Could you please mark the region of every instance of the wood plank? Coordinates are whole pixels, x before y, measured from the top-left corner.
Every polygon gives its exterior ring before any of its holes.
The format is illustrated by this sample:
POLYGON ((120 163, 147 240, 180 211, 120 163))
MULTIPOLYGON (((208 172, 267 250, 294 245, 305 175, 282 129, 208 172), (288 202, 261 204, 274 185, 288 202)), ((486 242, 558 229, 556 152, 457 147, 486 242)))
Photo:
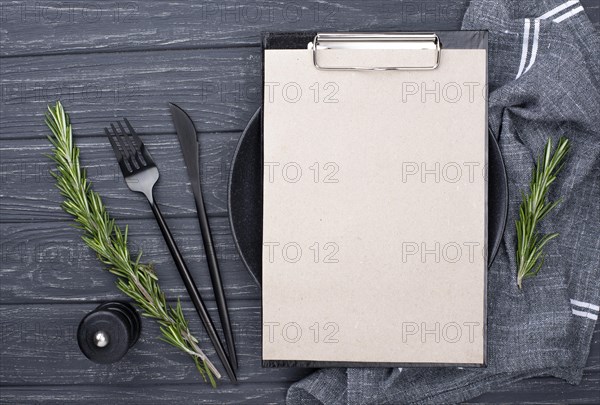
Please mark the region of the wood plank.
MULTIPOLYGON (((8 403, 39 402, 50 404, 78 403, 89 400, 114 403, 116 398, 125 403, 137 403, 170 404, 174 403, 227 404, 249 403, 274 404, 283 402, 290 383, 243 383, 237 386, 223 384, 215 390, 203 384, 154 385, 138 388, 125 385, 113 385, 99 386, 95 385, 39 386, 13 386, 2 388, 2 399, 8 403)), ((597 389, 600 377, 599 373, 584 373, 583 379, 580 385, 574 386, 556 378, 546 377, 523 380, 497 391, 491 392, 465 402, 469 404, 509 403, 536 404, 576 403, 581 404, 597 404, 599 400, 597 389)))
MULTIPOLYGON (((69 221, 55 222, 3 224, 1 245, 0 303, 95 302, 124 298, 115 286, 115 276, 105 271, 92 252, 80 239, 81 232, 69 221)), ((143 251, 143 261, 153 263, 161 285, 169 299, 188 296, 154 218, 142 220, 128 220, 131 252, 143 251)), ((247 272, 239 257, 232 238, 227 218, 212 218, 210 222, 227 296, 230 299, 255 299, 260 297, 260 291, 247 272)), ((207 298, 213 298, 212 289, 198 222, 195 218, 174 218, 167 220, 175 239, 194 277, 202 295, 207 298)))
POLYGON ((103 136, 103 128, 109 123, 126 116, 139 132, 149 134, 175 133, 167 102, 176 102, 189 112, 200 132, 241 131, 261 103, 261 66, 260 47, 245 48, 135 52, 112 54, 87 54, 28 57, 4 59, 0 67, 2 75, 2 92, 0 136, 4 139, 45 137, 48 132, 43 118, 48 104, 60 99, 71 116, 74 133, 79 136, 89 135, 103 136))
MULTIPOLYGON (((88 360, 79 350, 75 336, 79 322, 85 314, 95 308, 95 304, 76 304, 30 305, 0 305, 0 320, 2 336, 0 371, 1 384, 13 385, 126 384, 131 387, 143 385, 181 383, 194 384, 199 383, 199 375, 193 363, 188 356, 158 339, 159 331, 155 321, 144 320, 142 335, 136 344, 121 361, 110 365, 99 365, 88 360)), ((295 368, 277 369, 262 368, 260 356, 261 332, 261 319, 260 302, 255 300, 231 302, 230 313, 238 351, 239 370, 238 375, 240 382, 288 382, 296 380, 307 374, 308 370, 295 368)), ((186 302, 182 304, 191 329, 200 340, 202 348, 219 368, 218 361, 191 303, 186 302)), ((217 317, 214 301, 207 301, 212 317, 217 317)))
MULTIPOLYGON (((50 173, 55 164, 44 155, 51 153, 51 144, 45 139, 3 141, 0 145, 0 222, 66 220, 71 218, 59 207, 63 200, 50 173)), ((108 140, 104 137, 76 137, 76 143, 81 149, 81 163, 87 170, 94 189, 102 196, 111 213, 117 218, 149 218, 153 216, 143 195, 131 191, 127 188, 108 140)), ((164 215, 168 217, 176 215, 193 218, 196 214, 194 200, 179 143, 175 134, 141 135, 159 168, 160 178, 155 188, 156 198, 164 215)), ((227 186, 230 166, 240 133, 200 134, 200 145, 199 149, 203 195, 209 215, 227 215, 227 186)))
POLYGON ((159 0, 112 3, 54 2, 47 0, 6 1, 2 9, 2 21, 1 56, 100 51, 119 51, 135 49, 165 49, 216 46, 259 45, 261 31, 304 30, 422 30, 428 28, 459 29, 468 0, 427 0, 419 2, 408 0, 366 1, 360 0, 346 0, 339 2, 276 0, 261 2, 250 0, 224 0, 217 2, 191 2, 183 0, 159 0))
POLYGON ((217 389, 213 389, 207 385, 198 383, 193 384, 159 385, 154 384, 143 387, 132 387, 125 385, 114 385, 98 386, 94 385, 40 386, 13 386, 3 388, 0 403, 39 403, 60 405, 65 404, 80 404, 87 401, 91 403, 162 404, 168 405, 175 404, 252 404, 282 404, 285 400, 285 396, 290 384, 286 382, 278 383, 255 383, 250 384, 242 383, 236 386, 226 383, 221 383, 217 389))

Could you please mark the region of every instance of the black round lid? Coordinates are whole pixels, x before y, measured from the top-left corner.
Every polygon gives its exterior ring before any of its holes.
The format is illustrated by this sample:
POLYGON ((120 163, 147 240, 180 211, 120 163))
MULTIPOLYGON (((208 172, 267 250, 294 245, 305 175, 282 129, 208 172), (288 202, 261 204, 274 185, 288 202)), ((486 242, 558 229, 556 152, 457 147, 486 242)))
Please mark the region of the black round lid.
POLYGON ((139 337, 141 323, 136 311, 127 304, 119 303, 108 303, 100 306, 83 318, 79 326, 77 338, 79 346, 84 355, 94 362, 104 364, 116 362, 122 358, 139 337))

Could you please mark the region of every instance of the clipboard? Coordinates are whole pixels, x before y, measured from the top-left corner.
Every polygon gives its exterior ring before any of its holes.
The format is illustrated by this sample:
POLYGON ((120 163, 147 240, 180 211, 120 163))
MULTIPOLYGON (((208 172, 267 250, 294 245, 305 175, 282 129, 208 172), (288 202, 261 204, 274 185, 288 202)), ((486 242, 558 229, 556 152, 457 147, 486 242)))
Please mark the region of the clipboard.
POLYGON ((264 367, 321 367, 486 366, 487 224, 487 31, 439 31, 435 32, 337 33, 270 33, 263 36, 263 156, 262 363, 264 367))

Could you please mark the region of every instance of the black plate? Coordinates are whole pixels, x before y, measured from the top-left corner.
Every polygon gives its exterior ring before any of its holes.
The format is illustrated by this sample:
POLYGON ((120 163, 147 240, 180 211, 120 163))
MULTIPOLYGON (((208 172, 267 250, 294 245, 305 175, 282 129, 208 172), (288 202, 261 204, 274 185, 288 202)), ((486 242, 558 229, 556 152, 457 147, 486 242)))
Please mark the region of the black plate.
MULTIPOLYGON (((261 110, 259 109, 252 118, 241 136, 233 158, 228 187, 228 205, 230 222, 234 240, 240 255, 244 264, 256 282, 260 287, 262 274, 262 161, 261 110)), ((508 187, 505 167, 497 141, 490 129, 488 147, 489 176, 488 187, 488 266, 492 264, 502 238, 506 222, 508 203, 508 187)))

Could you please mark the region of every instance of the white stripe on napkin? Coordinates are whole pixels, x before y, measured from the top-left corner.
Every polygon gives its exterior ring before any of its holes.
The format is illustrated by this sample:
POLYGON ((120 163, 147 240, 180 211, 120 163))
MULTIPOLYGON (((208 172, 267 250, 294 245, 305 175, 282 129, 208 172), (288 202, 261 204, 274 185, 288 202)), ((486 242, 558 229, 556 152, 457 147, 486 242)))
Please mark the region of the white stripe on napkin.
POLYGON ((530 61, 525 71, 526 72, 532 67, 535 61, 537 53, 538 47, 539 37, 540 25, 540 21, 539 19, 535 19, 534 24, 534 36, 531 56, 530 61))
POLYGON ((589 303, 584 302, 572 299, 570 299, 570 303, 575 306, 586 308, 590 309, 594 311, 600 311, 600 306, 589 303))
POLYGON ((579 13, 584 10, 583 6, 581 6, 569 12, 553 20, 554 23, 559 23, 579 13))
POLYGON ((577 316, 578 316, 591 319, 593 320, 597 320, 598 319, 598 315, 583 311, 572 309, 572 313, 577 316))
POLYGON ((528 50, 529 44, 530 18, 525 18, 523 39, 521 59, 519 69, 516 78, 517 79, 522 75, 525 64, 527 57, 528 50))
POLYGON ((558 6, 539 17, 541 19, 546 19, 566 9, 579 2, 578 0, 570 0, 558 6))

